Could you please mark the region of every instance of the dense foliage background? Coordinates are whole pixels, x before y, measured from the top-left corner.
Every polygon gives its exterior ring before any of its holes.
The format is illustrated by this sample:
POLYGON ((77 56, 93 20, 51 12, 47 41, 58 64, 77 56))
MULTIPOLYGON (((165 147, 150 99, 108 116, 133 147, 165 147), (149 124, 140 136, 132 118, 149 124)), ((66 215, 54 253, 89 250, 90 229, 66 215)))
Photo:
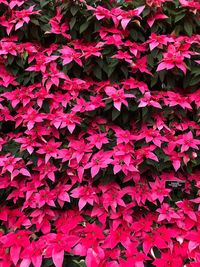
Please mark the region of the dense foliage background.
POLYGON ((200 151, 200 55, 200 1, 178 0, 95 1, 73 0, 0 0, 0 150, 0 267, 41 267, 53 266, 122 267, 200 267, 200 151), (176 188, 169 186, 170 182, 182 181, 183 186, 176 188))

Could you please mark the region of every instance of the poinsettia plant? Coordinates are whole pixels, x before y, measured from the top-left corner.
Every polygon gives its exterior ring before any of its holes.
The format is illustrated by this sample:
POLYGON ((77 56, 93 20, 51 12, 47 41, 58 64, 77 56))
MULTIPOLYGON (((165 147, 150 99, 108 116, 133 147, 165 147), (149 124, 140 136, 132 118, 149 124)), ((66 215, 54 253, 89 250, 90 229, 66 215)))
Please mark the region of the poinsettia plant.
POLYGON ((91 267, 200 267, 200 170, 200 4, 198 0, 62 0, 0 0, 0 196, 0 267, 52 267, 72 266, 91 267))

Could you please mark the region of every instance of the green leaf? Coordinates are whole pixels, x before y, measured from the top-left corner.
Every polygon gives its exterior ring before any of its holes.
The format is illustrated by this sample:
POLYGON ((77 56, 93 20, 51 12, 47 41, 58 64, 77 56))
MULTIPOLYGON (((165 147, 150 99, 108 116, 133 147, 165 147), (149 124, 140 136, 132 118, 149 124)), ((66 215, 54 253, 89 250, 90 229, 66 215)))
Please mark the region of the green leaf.
POLYGON ((181 20, 181 19, 185 17, 185 12, 180 14, 179 14, 175 16, 175 23, 176 23, 181 20))
POLYGON ((200 81, 200 75, 198 76, 194 76, 190 81, 189 85, 192 86, 197 85, 200 81))
POLYGON ((80 267, 86 267, 85 261, 83 260, 79 261, 75 260, 72 262, 74 262, 80 267))
POLYGON ((148 115, 149 109, 147 107, 143 107, 142 110, 142 116, 143 118, 146 117, 147 113, 148 115))
POLYGON ((89 24, 89 22, 87 21, 81 25, 79 31, 81 33, 82 33, 88 28, 89 24))
POLYGON ((122 120, 124 125, 127 125, 128 123, 129 117, 129 113, 128 112, 124 112, 123 110, 122 115, 122 120))
POLYGON ((116 120, 119 115, 120 115, 120 111, 116 110, 118 109, 113 108, 112 113, 112 121, 116 120))
POLYGON ((75 16, 79 9, 78 6, 72 6, 70 10, 71 14, 74 16, 75 16))
POLYGON ((116 69, 112 67, 108 67, 106 72, 107 72, 108 77, 110 78, 110 77, 114 71, 116 69))
POLYGON ((73 17, 70 21, 69 23, 70 27, 70 29, 74 29, 73 28, 76 22, 76 17, 73 17))
POLYGON ((40 26, 40 25, 39 21, 35 19, 31 19, 31 22, 36 25, 39 26, 40 26))
POLYGON ((122 64, 121 68, 120 68, 123 73, 126 79, 128 77, 128 73, 129 73, 127 66, 123 65, 122 64))
POLYGON ((11 65, 12 64, 14 60, 14 56, 9 54, 8 53, 7 60, 8 65, 11 65))
POLYGON ((94 75, 100 80, 102 79, 102 71, 100 67, 99 66, 95 66, 93 70, 94 75))
POLYGON ((5 145, 4 146, 3 152, 5 150, 7 152, 9 152, 15 155, 19 150, 20 148, 20 144, 14 141, 13 141, 9 143, 8 143, 5 145))
POLYGON ((192 35, 193 31, 192 22, 191 24, 190 20, 188 21, 187 19, 184 23, 184 29, 186 33, 190 36, 192 35))
POLYGON ((156 73, 151 80, 151 88, 152 86, 153 88, 154 84, 155 86, 158 81, 158 74, 156 73))
POLYGON ((43 262, 42 266, 45 267, 51 267, 53 263, 52 259, 45 259, 43 262))
MULTIPOLYGON (((129 103, 129 110, 133 112, 137 110, 138 109, 138 105, 135 103, 129 103)), ((129 100, 129 102, 130 102, 130 101, 129 100)))
POLYGON ((148 56, 148 60, 147 60, 149 67, 150 65, 153 69, 154 65, 154 59, 150 53, 148 56))
POLYGON ((40 0, 40 5, 42 9, 44 7, 48 4, 50 3, 48 2, 52 2, 48 0, 47 1, 41 0, 40 0))
POLYGON ((97 32, 98 32, 101 26, 101 23, 99 21, 95 21, 94 27, 94 31, 97 32))
POLYGON ((23 55, 23 59, 26 60, 28 56, 28 52, 26 51, 24 51, 23 55))
POLYGON ((182 30, 182 25, 177 25, 174 29, 175 36, 176 34, 178 36, 179 35, 181 30, 182 30))
POLYGON ((151 11, 149 7, 148 9, 147 5, 146 7, 142 13, 142 16, 143 18, 150 14, 151 11))
POLYGON ((161 70, 158 74, 161 81, 163 84, 165 77, 166 72, 164 69, 162 72, 161 70))
POLYGON ((191 71, 191 74, 195 74, 193 75, 196 76, 200 75, 200 67, 193 67, 191 71))
POLYGON ((130 30, 130 34, 134 41, 137 41, 138 39, 138 32, 136 30, 132 29, 130 30))

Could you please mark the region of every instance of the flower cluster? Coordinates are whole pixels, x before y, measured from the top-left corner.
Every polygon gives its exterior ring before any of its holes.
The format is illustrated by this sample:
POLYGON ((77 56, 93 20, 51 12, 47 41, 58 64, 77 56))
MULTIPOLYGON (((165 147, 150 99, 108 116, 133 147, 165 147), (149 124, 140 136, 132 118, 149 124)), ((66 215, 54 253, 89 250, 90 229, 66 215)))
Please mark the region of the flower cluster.
POLYGON ((139 0, 135 1, 115 0, 109 1, 91 0, 42 0, 0 0, 0 174, 0 267, 82 266, 93 267, 184 267, 193 267, 200 266, 200 170, 200 44, 200 5, 198 1, 176 0, 139 0))

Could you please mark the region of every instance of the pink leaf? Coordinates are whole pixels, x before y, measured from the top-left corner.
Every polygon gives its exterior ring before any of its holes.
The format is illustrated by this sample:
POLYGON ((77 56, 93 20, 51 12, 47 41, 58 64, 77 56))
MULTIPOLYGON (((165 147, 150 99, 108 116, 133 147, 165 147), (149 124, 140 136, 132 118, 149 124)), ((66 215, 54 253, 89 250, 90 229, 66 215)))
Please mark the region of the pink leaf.
POLYGON ((69 124, 67 127, 70 133, 72 134, 74 130, 76 125, 74 124, 69 124))
POLYGON ((179 160, 174 160, 172 163, 173 166, 176 172, 180 167, 181 165, 179 160))
POLYGON ((159 64, 156 71, 160 71, 166 69, 166 64, 163 62, 159 64))
POLYGON ((139 105, 137 106, 140 107, 146 107, 147 106, 147 102, 145 102, 141 100, 139 105))
POLYGON ((154 107, 162 109, 161 105, 157 102, 153 101, 150 101, 152 106, 154 106, 154 107))
POLYGON ((113 172, 114 170, 114 174, 116 174, 121 170, 121 166, 119 165, 114 165, 113 172))
POLYGON ((198 243, 193 241, 189 241, 188 248, 188 249, 190 252, 195 249, 195 248, 199 246, 199 244, 198 243))
POLYGON ((35 267, 41 267, 42 261, 42 255, 35 255, 34 257, 33 255, 31 259, 34 266, 35 267))
POLYGON ((177 68, 178 68, 183 71, 183 72, 185 75, 187 70, 186 67, 183 65, 185 64, 176 64, 177 68))
POLYGON ((138 11, 138 15, 140 15, 143 11, 145 9, 145 5, 138 7, 134 10, 137 10, 138 11))
POLYGON ((122 19, 121 22, 122 28, 125 30, 128 24, 131 20, 129 17, 129 19, 125 18, 127 19, 122 19))
POLYGON ((91 169, 91 174, 93 178, 97 173, 98 173, 100 169, 99 166, 93 166, 91 169))
POLYGON ((79 201, 78 206, 79 206, 79 210, 82 210, 86 204, 87 202, 81 198, 79 201))
POLYGON ((15 30, 17 30, 23 26, 24 22, 25 21, 19 21, 15 26, 15 30))
POLYGON ((159 45, 159 43, 157 42, 153 42, 149 44, 150 49, 151 51, 159 45))
POLYGON ((121 102, 114 102, 114 106, 119 112, 121 109, 121 102))
POLYGON ((97 21, 98 20, 100 20, 104 18, 106 16, 102 15, 98 15, 96 14, 97 21))
POLYGON ((12 246, 10 249, 10 255, 12 260, 15 265, 17 265, 17 261, 18 262, 21 249, 21 247, 17 246, 19 247, 15 246, 12 246))
POLYGON ((58 251, 57 252, 54 248, 52 254, 53 263, 54 263, 56 267, 62 267, 64 256, 64 250, 58 251))
POLYGON ((34 122, 30 122, 30 120, 27 124, 28 131, 29 130, 31 130, 34 126, 34 122))
POLYGON ((93 267, 98 266, 100 262, 100 258, 99 258, 97 253, 91 248, 89 248, 87 252, 86 258, 85 262, 86 260, 86 263, 87 267, 93 267))
POLYGON ((70 57, 66 57, 65 59, 64 57, 63 64, 63 65, 70 64, 68 63, 72 62, 72 58, 70 57))
POLYGON ((32 154, 34 150, 33 147, 29 146, 28 145, 27 150, 31 156, 31 154, 32 154))
POLYGON ((60 200, 70 202, 70 200, 69 195, 65 192, 63 192, 59 194, 59 198, 60 200))
POLYGON ((151 159, 158 162, 159 161, 157 157, 154 153, 150 152, 149 152, 147 157, 150 159, 151 159))
POLYGON ((30 263, 31 265, 31 260, 29 259, 23 259, 21 263, 20 262, 20 267, 29 267, 30 263))
POLYGON ((31 175, 27 169, 22 168, 20 171, 20 173, 24 175, 25 176, 29 176, 30 178, 31 175))

